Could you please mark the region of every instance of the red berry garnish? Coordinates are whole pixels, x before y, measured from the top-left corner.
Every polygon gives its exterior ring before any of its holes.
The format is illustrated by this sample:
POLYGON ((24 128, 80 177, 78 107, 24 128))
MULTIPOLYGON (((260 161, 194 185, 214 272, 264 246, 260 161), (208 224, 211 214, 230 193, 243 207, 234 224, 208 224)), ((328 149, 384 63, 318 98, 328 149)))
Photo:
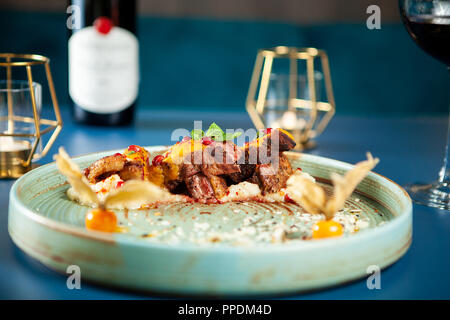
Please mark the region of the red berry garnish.
POLYGON ((205 145, 209 145, 213 143, 213 140, 209 137, 203 137, 202 140, 202 144, 205 145))
POLYGON ((115 153, 114 156, 122 156, 122 154, 120 153, 115 153))
POLYGON ((264 133, 266 134, 270 134, 272 130, 272 128, 268 128, 266 129, 265 129, 264 133))
POLYGON ((103 17, 98 17, 94 22, 94 26, 98 32, 105 35, 109 33, 113 26, 112 20, 107 17, 101 16, 103 17))
POLYGON ((154 166, 157 166, 161 164, 164 159, 164 156, 162 155, 157 155, 157 157, 156 155, 152 161, 152 165, 154 166))
POLYGON ((130 145, 128 148, 129 151, 133 151, 137 152, 141 151, 141 148, 139 146, 135 145, 130 145))
POLYGON ((288 203, 295 203, 295 201, 286 194, 284 197, 284 201, 288 203))
POLYGON ((117 181, 116 188, 117 188, 121 187, 124 183, 124 181, 119 181, 118 183, 117 181))

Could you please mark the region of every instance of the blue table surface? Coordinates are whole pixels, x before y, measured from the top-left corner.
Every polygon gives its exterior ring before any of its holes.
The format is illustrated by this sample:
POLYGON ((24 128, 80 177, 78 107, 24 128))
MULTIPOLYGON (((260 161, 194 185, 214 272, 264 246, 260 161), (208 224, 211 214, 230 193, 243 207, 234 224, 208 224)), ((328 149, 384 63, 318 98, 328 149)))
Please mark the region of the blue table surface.
MULTIPOLYGON (((363 159, 366 151, 370 151, 381 160, 375 171, 401 184, 416 181, 429 181, 436 178, 443 160, 447 125, 447 117, 422 117, 418 118, 394 117, 368 117, 336 116, 322 135, 318 139, 318 147, 310 152, 314 154, 353 163, 363 159)), ((450 213, 414 204, 413 215, 413 242, 408 252, 397 262, 381 272, 381 290, 368 290, 365 278, 345 285, 309 293, 286 296, 274 296, 268 298, 301 299, 450 299, 450 213)), ((67 108, 63 108, 64 127, 50 153, 56 152, 58 146, 64 146, 71 156, 104 150, 126 147, 131 144, 146 145, 171 144, 170 135, 174 128, 191 128, 194 120, 204 120, 204 127, 214 120, 223 128, 252 128, 251 121, 245 112, 232 113, 177 111, 139 111, 134 125, 126 128, 107 128, 83 126, 73 123, 67 108)), ((66 285, 66 276, 53 271, 26 255, 12 242, 7 230, 8 196, 14 180, 0 180, 0 298, 7 299, 139 299, 166 298, 156 294, 151 295, 109 288, 82 282, 80 290, 69 290, 66 285)), ((40 163, 52 162, 49 154, 40 163)))

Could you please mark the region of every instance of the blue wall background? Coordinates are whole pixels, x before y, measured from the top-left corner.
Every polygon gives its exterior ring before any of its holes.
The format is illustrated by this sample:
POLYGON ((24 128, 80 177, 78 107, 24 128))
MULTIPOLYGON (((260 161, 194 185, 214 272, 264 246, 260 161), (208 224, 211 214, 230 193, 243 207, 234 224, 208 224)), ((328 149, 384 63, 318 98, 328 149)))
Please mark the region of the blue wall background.
MULTIPOLYGON (((450 76, 443 66, 423 52, 414 44, 401 24, 382 24, 382 30, 368 30, 364 24, 338 24, 301 26, 288 24, 252 21, 221 21, 202 19, 183 19, 148 17, 140 17, 138 22, 141 59, 141 84, 139 102, 139 108, 208 110, 213 109, 222 111, 243 109, 257 49, 279 45, 298 46, 312 46, 326 50, 329 56, 338 114, 426 114, 447 113, 450 100, 450 76)), ((44 54, 52 59, 51 65, 60 104, 67 104, 67 43, 66 16, 62 13, 35 13, 3 11, 0 15, 0 52, 22 52, 44 54)))

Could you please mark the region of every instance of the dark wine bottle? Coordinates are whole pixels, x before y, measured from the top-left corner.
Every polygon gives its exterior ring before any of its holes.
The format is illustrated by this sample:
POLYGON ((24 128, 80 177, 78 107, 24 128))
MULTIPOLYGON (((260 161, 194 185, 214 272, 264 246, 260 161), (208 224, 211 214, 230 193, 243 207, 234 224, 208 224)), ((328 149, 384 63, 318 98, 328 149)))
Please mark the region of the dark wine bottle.
POLYGON ((74 119, 78 122, 93 125, 112 126, 129 124, 133 121, 135 105, 138 95, 139 73, 139 45, 136 33, 136 0, 71 0, 67 11, 68 15, 68 27, 69 95, 72 105, 74 119))

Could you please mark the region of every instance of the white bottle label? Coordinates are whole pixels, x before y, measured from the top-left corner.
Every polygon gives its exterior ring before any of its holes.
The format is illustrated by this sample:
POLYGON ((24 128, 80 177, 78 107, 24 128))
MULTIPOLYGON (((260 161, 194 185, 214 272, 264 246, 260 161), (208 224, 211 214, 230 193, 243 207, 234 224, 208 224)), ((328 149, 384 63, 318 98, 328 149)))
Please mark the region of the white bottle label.
POLYGON ((87 111, 98 113, 113 113, 118 112, 128 107, 136 100, 138 93, 139 76, 138 53, 138 40, 132 33, 125 29, 114 26, 108 34, 101 34, 93 27, 86 27, 75 33, 70 37, 68 45, 69 51, 69 93, 74 102, 87 111))

